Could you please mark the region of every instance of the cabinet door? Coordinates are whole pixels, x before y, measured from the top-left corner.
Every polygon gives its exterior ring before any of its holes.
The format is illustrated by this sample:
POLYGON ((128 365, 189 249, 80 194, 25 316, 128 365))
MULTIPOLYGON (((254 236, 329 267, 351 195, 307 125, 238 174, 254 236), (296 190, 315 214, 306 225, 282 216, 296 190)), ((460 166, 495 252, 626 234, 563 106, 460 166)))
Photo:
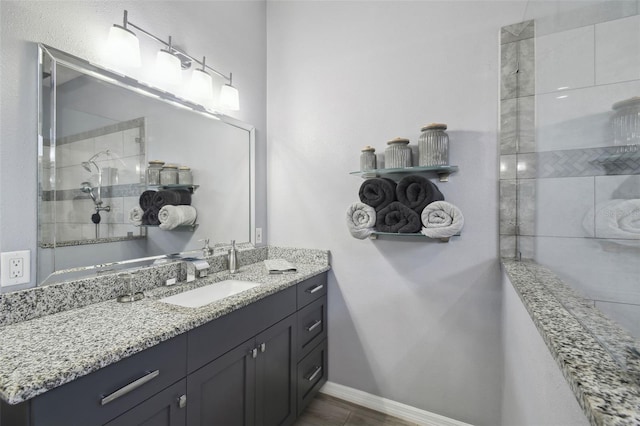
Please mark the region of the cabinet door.
POLYGON ((256 343, 259 351, 256 361, 256 424, 262 426, 271 426, 292 424, 295 420, 296 415, 295 382, 295 365, 296 317, 295 314, 288 317, 256 336, 256 343))
POLYGON ((187 412, 187 422, 189 426, 207 425, 244 426, 253 426, 254 422, 255 386, 255 361, 253 357, 254 339, 251 339, 187 376, 187 393, 188 397, 187 412))
POLYGON ((183 405, 186 403, 186 380, 183 379, 106 424, 105 426, 186 426, 186 410, 183 405))

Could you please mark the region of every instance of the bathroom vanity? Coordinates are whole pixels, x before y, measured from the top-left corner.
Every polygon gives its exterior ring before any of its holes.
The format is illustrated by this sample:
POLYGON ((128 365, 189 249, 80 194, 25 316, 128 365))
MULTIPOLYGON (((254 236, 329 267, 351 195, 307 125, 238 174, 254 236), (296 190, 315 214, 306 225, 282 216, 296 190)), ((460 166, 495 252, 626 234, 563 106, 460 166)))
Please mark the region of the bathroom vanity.
POLYGON ((142 301, 124 304, 110 300, 0 328, 1 356, 8 361, 0 367, 1 425, 210 425, 269 425, 292 424, 327 379, 327 263, 302 263, 298 256, 295 274, 268 275, 261 261, 243 265, 233 279, 261 282, 259 286, 199 308, 186 308, 164 303, 160 299, 181 290, 207 285, 229 278, 228 272, 222 271, 183 286, 159 287, 149 291, 142 301), (13 350, 6 343, 19 337, 13 350))

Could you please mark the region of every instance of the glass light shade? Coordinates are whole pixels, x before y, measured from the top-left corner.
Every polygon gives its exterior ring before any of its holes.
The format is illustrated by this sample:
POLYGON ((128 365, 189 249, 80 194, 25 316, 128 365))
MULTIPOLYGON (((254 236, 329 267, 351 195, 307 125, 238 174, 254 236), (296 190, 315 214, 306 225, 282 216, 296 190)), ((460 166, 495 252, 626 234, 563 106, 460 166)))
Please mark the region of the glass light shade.
POLYGON ((139 42, 135 34, 121 26, 117 25, 113 25, 109 32, 106 51, 107 61, 115 65, 131 67, 140 67, 141 65, 139 42))
POLYGON ((156 61, 156 76, 159 81, 172 84, 179 84, 181 81, 182 68, 180 59, 172 53, 164 49, 159 51, 158 50, 156 61))
POLYGON ((229 84, 225 84, 221 89, 220 98, 220 106, 225 109, 236 111, 239 110, 239 93, 237 89, 233 86, 229 84))
POLYGON ((208 73, 204 71, 199 69, 195 69, 192 74, 190 88, 190 94, 193 99, 198 102, 203 103, 209 103, 213 99, 213 95, 212 78, 208 73))

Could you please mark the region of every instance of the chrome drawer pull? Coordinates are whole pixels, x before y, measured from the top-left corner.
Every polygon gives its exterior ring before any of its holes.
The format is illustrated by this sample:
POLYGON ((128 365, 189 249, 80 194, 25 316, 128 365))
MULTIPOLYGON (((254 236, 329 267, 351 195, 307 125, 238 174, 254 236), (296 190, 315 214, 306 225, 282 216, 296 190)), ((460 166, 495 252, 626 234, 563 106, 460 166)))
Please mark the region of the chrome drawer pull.
POLYGON ((156 371, 149 372, 144 376, 132 382, 110 394, 106 396, 101 399, 101 405, 105 405, 127 394, 145 384, 158 376, 159 376, 159 370, 154 370, 156 371))
POLYGON ((324 285, 322 284, 320 284, 316 286, 308 289, 306 291, 307 293, 312 294, 322 289, 323 289, 324 285))
POLYGON ((311 382, 312 381, 319 375, 322 370, 322 367, 320 366, 316 366, 314 372, 309 375, 305 377, 305 379, 311 382))
POLYGON ((309 332, 313 331, 315 329, 321 325, 322 324, 322 320, 317 320, 316 322, 311 325, 306 327, 306 330, 309 332))

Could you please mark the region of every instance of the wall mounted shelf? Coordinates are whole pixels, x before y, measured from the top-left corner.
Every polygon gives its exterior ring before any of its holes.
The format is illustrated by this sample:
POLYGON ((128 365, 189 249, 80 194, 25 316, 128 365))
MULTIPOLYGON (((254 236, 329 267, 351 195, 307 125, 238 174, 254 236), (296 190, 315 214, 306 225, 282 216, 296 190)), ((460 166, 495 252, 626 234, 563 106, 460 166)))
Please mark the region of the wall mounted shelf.
MULTIPOLYGON (((423 239, 444 242, 449 242, 450 237, 442 238, 438 238, 434 239, 426 236, 421 233, 397 233, 377 232, 377 231, 372 233, 369 237, 370 239, 375 240, 381 237, 403 238, 418 239, 423 239)), ((460 236, 461 234, 459 233, 453 236, 460 236)))
MULTIPOLYGON (((173 229, 170 230, 172 231, 179 231, 194 232, 198 228, 199 224, 196 224, 192 225, 182 225, 177 227, 173 229)), ((139 227, 148 228, 159 228, 159 225, 139 225, 139 227)))
POLYGON ((444 166, 419 166, 403 168, 377 169, 366 171, 358 171, 350 172, 351 175, 359 176, 365 179, 377 177, 392 177, 392 175, 419 173, 424 173, 428 172, 437 174, 440 182, 448 182, 449 176, 459 170, 458 166, 450 165, 444 166))

